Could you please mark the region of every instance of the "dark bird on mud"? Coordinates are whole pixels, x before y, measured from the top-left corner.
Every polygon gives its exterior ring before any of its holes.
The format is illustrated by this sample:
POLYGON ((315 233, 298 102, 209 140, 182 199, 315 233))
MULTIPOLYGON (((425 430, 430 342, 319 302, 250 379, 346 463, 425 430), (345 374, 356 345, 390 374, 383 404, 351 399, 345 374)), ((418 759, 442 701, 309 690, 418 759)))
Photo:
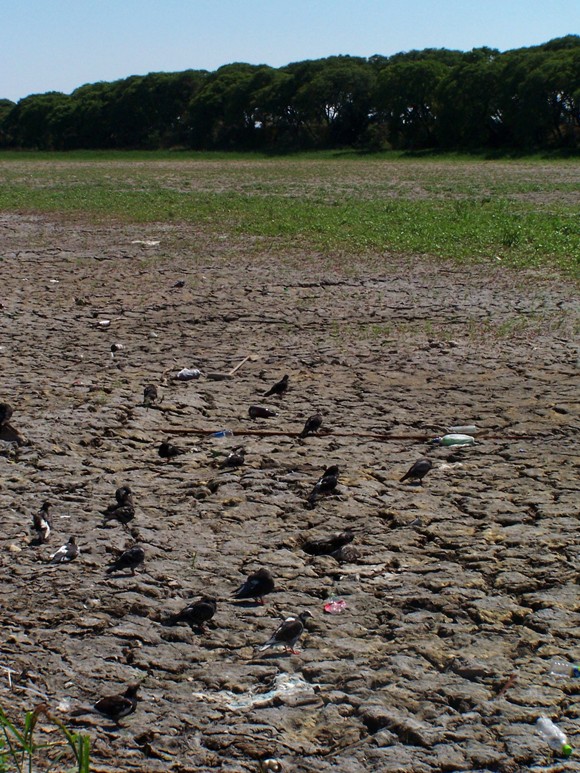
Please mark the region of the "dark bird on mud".
POLYGON ((138 700, 137 693, 140 686, 136 684, 128 686, 124 693, 103 697, 95 703, 93 708, 102 715, 118 724, 119 720, 135 712, 138 700))
POLYGON ((116 489, 115 493, 116 503, 108 506, 103 512, 105 523, 113 519, 124 525, 128 524, 135 516, 135 509, 132 490, 129 486, 125 485, 116 489))
POLYGON ((150 384, 144 387, 144 391, 143 404, 145 407, 149 407, 158 401, 158 391, 155 385, 150 384))
POLYGON ((406 473, 401 477, 400 482, 404 482, 405 480, 416 481, 422 484, 422 480, 432 468, 432 463, 428 458, 423 458, 416 461, 406 473))
POLYGON ((263 597, 268 594, 274 591, 275 587, 274 580, 270 572, 266 568, 262 568, 257 571, 249 575, 245 582, 235 591, 234 598, 239 599, 256 599, 262 606, 264 603, 263 597))
POLYGON ((235 449, 221 462, 220 467, 221 469, 235 468, 239 467, 244 464, 245 460, 245 449, 242 447, 235 449))
POLYGON ((302 549, 310 555, 330 555, 353 541, 355 535, 352 530, 348 529, 342 532, 330 536, 330 537, 307 541, 302 545, 302 549))
POLYGON ((167 440, 162 441, 158 449, 159 456, 163 459, 170 459, 186 453, 186 450, 172 444, 167 440))
POLYGON ((333 493, 338 485, 339 469, 337 465, 333 465, 328 467, 316 483, 307 501, 309 506, 313 507, 320 496, 322 496, 333 493))
POLYGON ((214 597, 204 596, 197 601, 191 603, 177 613, 169 616, 162 624, 169 626, 175 625, 182 622, 188 624, 192 629, 196 628, 205 633, 206 631, 204 625, 213 618, 217 609, 217 603, 214 597))
POLYGON ((278 415, 277 412, 271 410, 265 407, 255 405, 251 405, 248 411, 249 417, 252 419, 261 418, 265 418, 263 419, 274 417, 278 415))
POLYGON ((126 550, 115 560, 113 564, 106 569, 106 574, 122 571, 128 568, 131 572, 134 577, 136 568, 140 566, 144 562, 145 556, 145 552, 142 547, 137 545, 126 550))
POLYGON ((299 436, 300 438, 304 438, 310 434, 317 433, 321 426, 323 421, 321 414, 317 413, 307 419, 303 429, 299 436))
POLYGON ((185 280, 177 280, 173 285, 174 288, 183 288, 185 285, 185 280))
POLYGON ((13 407, 6 403, 0 403, 0 427, 2 427, 8 423, 13 414, 13 407))
POLYGON ((54 564, 67 563, 73 561, 79 555, 80 551, 76 543, 75 537, 71 536, 66 544, 60 547, 55 553, 51 555, 51 559, 50 564, 54 564))
POLYGON ((288 388, 289 376, 285 374, 282 379, 272 386, 264 395, 266 397, 274 395, 282 396, 287 392, 288 388))
POLYGON ((52 519, 49 511, 51 502, 45 501, 42 505, 39 511, 34 513, 33 516, 32 531, 36 536, 32 544, 39 545, 47 542, 51 531, 52 519))
POLYGON ((293 648, 304 631, 305 621, 313 615, 308 611, 304 611, 296 617, 288 617, 278 628, 267 642, 258 648, 259 651, 263 651, 271 647, 284 646, 285 650, 294 654, 299 654, 299 652, 293 648))

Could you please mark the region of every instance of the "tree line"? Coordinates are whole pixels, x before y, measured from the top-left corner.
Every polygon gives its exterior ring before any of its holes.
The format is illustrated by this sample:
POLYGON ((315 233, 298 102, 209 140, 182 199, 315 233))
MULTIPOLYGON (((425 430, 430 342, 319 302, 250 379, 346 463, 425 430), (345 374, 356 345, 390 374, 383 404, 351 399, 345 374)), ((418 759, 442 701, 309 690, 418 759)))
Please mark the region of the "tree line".
POLYGON ((580 147, 580 35, 570 35, 536 46, 503 52, 485 47, 466 52, 443 49, 429 49, 365 58, 344 55, 298 62, 278 68, 244 63, 227 64, 215 71, 191 70, 175 73, 156 73, 82 86, 68 95, 58 92, 29 95, 16 103, 0 98, 0 147, 44 150, 185 148, 199 150, 250 150, 279 151, 352 147, 370 151, 386 149, 508 149, 529 150, 580 147))

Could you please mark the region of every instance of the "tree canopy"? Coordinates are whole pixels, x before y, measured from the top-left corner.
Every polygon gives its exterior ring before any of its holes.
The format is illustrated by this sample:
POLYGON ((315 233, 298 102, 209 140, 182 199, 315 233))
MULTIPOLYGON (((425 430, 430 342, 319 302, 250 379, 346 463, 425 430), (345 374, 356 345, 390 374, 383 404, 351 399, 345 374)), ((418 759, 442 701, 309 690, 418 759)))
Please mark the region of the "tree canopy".
POLYGON ((568 35, 537 46, 502 52, 484 47, 465 52, 442 49, 402 52, 389 57, 377 54, 371 57, 338 56, 292 63, 279 68, 235 62, 210 73, 204 70, 136 75, 118 81, 87 84, 66 95, 58 92, 30 95, 16 103, 0 98, 0 147, 49 150, 90 149, 154 149, 158 148, 298 150, 307 148, 412 149, 520 149, 578 148, 580 144, 580 36, 568 35))

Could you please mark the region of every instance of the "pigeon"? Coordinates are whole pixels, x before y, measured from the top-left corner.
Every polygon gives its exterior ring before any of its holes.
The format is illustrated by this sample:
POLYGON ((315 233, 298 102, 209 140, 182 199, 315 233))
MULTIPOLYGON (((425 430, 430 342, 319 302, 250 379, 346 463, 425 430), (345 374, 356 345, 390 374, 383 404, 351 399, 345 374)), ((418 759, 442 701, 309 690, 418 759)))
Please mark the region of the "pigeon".
POLYGON ((265 418, 263 419, 274 417, 278 415, 277 412, 271 410, 262 406, 252 405, 248 411, 249 417, 252 419, 261 418, 265 418))
POLYGON ((340 533, 335 534, 329 537, 316 540, 308 540, 302 545, 302 549, 307 553, 311 555, 330 555, 353 541, 355 534, 350 528, 340 533))
POLYGON ((245 582, 235 591, 234 596, 237 599, 257 599, 258 603, 264 605, 263 597, 268 594, 274 591, 275 587, 274 580, 270 572, 266 568, 262 568, 257 571, 249 575, 245 582))
POLYGON ((127 550, 126 550, 116 559, 112 565, 107 568, 106 573, 108 574, 125 570, 126 569, 130 569, 132 577, 135 575, 135 569, 143 563, 145 558, 145 553, 142 547, 139 546, 135 546, 127 550))
POLYGON ((313 433, 317 433, 321 426, 323 420, 321 415, 318 413, 307 419, 303 429, 299 436, 300 438, 304 438, 308 435, 313 433))
POLYGON ((233 450, 220 464, 220 468, 224 469, 231 468, 235 468, 239 467, 244 464, 245 458, 245 449, 242 447, 233 450))
POLYGON ((42 505, 39 511, 33 514, 33 518, 32 531, 37 535, 33 543, 37 545, 43 544, 47 542, 50 534, 52 523, 50 512, 49 514, 50 502, 45 501, 42 505))
POLYGON ((408 471, 401 477, 400 482, 403 482, 408 479, 411 481, 417 481, 422 484, 422 480, 431 469, 432 467, 432 463, 428 458, 423 458, 416 461, 408 471))
POLYGON ((288 388, 289 375, 284 375, 284 377, 270 388, 264 395, 266 397, 273 395, 281 396, 285 394, 288 388))
POLYGON ((315 485, 311 493, 308 498, 308 504, 312 507, 314 506, 319 496, 332 493, 336 488, 338 484, 339 469, 337 465, 332 465, 326 469, 315 485))
POLYGON ((144 390, 143 405, 148 407, 154 404, 158 399, 158 393, 156 385, 148 384, 150 385, 145 386, 144 390))
POLYGON ((76 543, 75 537, 71 536, 66 544, 60 547, 55 553, 51 555, 51 559, 50 564, 54 564, 67 563, 73 561, 79 555, 80 551, 76 543))
POLYGON ((164 621, 164 625, 170 626, 182 622, 187 623, 193 629, 194 627, 199 628, 202 632, 206 632, 204 624, 213 618, 216 612, 217 606, 215 598, 206 596, 202 596, 199 600, 188 605, 179 612, 170 616, 164 621))
POLYGON ((178 280, 173 284, 173 288, 183 288, 185 285, 185 280, 178 280))
POLYGON ((0 427, 5 426, 9 421, 13 414, 13 407, 6 403, 0 403, 0 427))
POLYGON ((103 697, 95 703, 93 708, 102 715, 118 724, 120 719, 135 712, 137 705, 137 693, 140 685, 137 684, 133 685, 129 685, 123 694, 119 694, 103 697))
POLYGON ((135 509, 132 492, 129 486, 123 486, 118 488, 115 492, 116 503, 110 505, 102 512, 105 523, 113 519, 124 525, 128 524, 135 516, 135 509))
POLYGON ((313 616, 310 612, 304 611, 296 617, 288 617, 278 628, 269 640, 263 645, 259 647, 259 651, 263 651, 269 648, 281 645, 284 646, 286 651, 295 654, 300 654, 293 648, 303 632, 306 619, 313 616))
POLYGON ((159 456, 163 459, 171 459, 187 452, 183 449, 170 443, 168 440, 161 442, 161 443, 158 449, 159 456))

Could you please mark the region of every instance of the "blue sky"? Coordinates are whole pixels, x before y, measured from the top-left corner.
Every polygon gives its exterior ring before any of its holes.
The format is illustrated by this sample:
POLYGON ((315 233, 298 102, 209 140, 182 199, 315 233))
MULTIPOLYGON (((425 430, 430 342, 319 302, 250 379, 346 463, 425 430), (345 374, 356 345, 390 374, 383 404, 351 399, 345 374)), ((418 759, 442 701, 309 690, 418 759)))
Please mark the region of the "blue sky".
POLYGON ((466 50, 483 45, 503 50, 542 43, 567 34, 580 34, 580 0, 13 0, 2 5, 0 57, 0 97, 16 101, 26 95, 54 90, 69 93, 80 85, 158 71, 178 71, 191 68, 212 70, 232 62, 264 63, 276 67, 292 62, 338 54, 366 56, 433 47, 466 50))

